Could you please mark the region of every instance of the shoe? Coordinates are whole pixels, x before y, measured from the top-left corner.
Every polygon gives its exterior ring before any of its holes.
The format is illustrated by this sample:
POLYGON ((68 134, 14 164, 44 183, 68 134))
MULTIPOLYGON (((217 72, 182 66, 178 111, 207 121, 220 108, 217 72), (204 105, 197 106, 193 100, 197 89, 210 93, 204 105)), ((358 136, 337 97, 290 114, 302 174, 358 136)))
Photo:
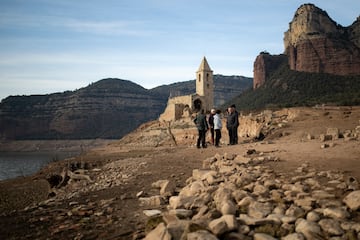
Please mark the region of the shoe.
POLYGON ((196 147, 199 149, 202 147, 198 146, 196 147))
POLYGON ((205 145, 201 147, 206 148, 208 147, 205 145))

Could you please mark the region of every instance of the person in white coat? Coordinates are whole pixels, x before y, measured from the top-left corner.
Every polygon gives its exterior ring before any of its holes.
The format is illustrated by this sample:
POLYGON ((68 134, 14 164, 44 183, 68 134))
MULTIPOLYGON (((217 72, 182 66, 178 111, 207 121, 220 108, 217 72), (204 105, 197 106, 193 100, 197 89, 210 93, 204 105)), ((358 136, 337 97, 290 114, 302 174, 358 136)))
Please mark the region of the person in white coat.
POLYGON ((221 139, 221 135, 222 123, 220 115, 221 111, 218 109, 217 111, 216 109, 216 114, 214 116, 214 123, 215 139, 215 147, 219 147, 220 139, 221 139))

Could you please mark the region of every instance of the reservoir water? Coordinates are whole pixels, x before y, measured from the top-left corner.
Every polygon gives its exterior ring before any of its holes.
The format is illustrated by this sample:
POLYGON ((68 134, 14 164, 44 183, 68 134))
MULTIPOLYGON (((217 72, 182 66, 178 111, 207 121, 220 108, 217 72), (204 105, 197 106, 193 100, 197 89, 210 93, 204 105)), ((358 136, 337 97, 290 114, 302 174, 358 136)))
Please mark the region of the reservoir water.
POLYGON ((33 174, 40 170, 43 167, 53 161, 62 160, 70 157, 77 156, 80 152, 55 152, 57 153, 51 152, 0 152, 0 181, 2 180, 14 178, 21 176, 28 176, 33 174))

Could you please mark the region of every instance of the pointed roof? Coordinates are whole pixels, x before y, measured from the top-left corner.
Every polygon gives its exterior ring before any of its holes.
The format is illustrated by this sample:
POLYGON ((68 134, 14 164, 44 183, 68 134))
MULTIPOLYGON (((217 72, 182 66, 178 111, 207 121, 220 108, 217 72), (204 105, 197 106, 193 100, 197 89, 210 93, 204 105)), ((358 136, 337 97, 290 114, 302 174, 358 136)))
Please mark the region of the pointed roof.
POLYGON ((210 67, 207 61, 205 56, 204 56, 198 70, 198 72, 203 71, 212 71, 210 68, 210 67))

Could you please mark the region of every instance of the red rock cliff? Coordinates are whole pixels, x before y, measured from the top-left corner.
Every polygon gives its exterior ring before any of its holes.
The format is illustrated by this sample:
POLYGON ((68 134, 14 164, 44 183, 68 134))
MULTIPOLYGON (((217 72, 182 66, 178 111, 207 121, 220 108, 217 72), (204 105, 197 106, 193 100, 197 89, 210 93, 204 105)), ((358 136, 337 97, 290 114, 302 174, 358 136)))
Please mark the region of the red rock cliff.
POLYGON ((287 56, 282 54, 278 55, 271 55, 265 52, 261 52, 257 57, 254 63, 254 68, 253 85, 253 89, 255 89, 263 85, 268 77, 269 77, 270 73, 277 69, 281 64, 287 61, 287 56))
POLYGON ((297 9, 293 19, 289 24, 289 30, 285 32, 284 39, 285 55, 272 55, 265 53, 261 53, 256 59, 254 63, 254 73, 253 88, 255 89, 264 84, 268 77, 284 60, 283 56, 286 56, 290 69, 297 71, 322 73, 326 73, 340 75, 360 75, 360 16, 350 27, 344 27, 338 24, 330 18, 326 12, 311 4, 304 4, 297 9))
POLYGON ((360 22, 359 17, 350 27, 343 27, 331 19, 326 12, 318 8, 312 4, 304 4, 298 8, 293 19, 289 25, 289 29, 285 34, 284 40, 285 52, 288 58, 290 68, 297 71, 327 73, 341 75, 356 75, 360 74, 360 22))

